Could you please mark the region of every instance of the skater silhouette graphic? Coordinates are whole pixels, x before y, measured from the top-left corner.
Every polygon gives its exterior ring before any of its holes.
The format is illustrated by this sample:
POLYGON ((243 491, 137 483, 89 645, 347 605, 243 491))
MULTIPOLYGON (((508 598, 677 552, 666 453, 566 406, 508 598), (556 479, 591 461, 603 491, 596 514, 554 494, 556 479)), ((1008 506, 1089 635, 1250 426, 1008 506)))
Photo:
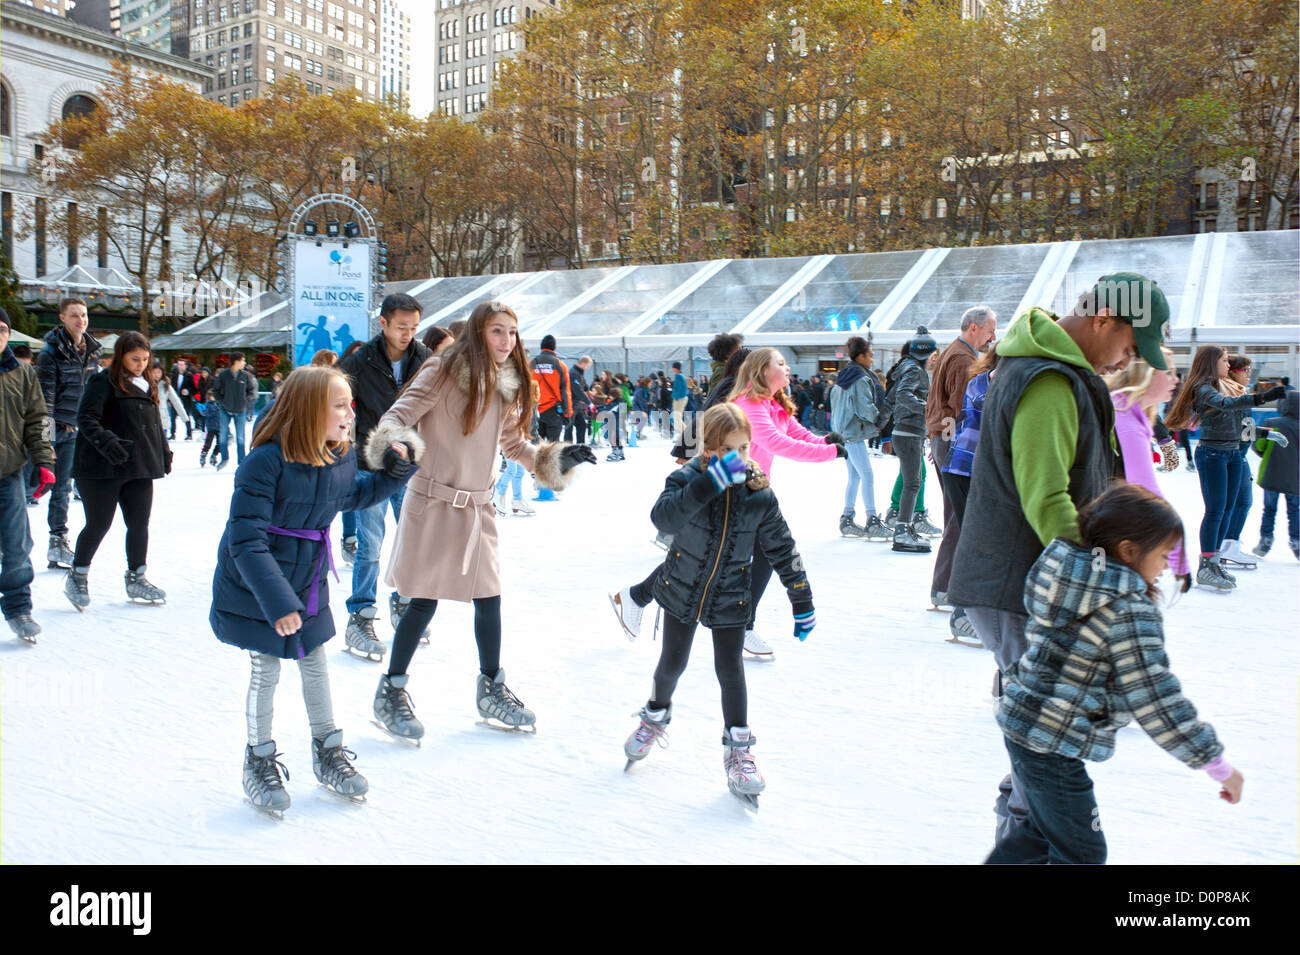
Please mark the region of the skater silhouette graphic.
POLYGON ((301 340, 298 351, 297 364, 301 365, 309 363, 312 355, 320 349, 329 349, 331 344, 331 335, 326 327, 327 315, 319 315, 314 326, 307 322, 299 323, 298 330, 301 340))

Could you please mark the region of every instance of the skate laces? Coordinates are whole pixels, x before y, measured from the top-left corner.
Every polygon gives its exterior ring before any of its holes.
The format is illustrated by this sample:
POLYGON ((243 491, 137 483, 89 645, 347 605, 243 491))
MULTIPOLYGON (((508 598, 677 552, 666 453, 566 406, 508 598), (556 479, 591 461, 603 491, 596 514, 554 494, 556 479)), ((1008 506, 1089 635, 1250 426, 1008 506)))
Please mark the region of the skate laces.
POLYGON ((403 719, 408 720, 415 719, 412 706, 413 700, 404 688, 399 688, 389 683, 386 693, 387 701, 390 709, 403 719))
POLYGON ((503 682, 499 683, 494 682, 492 690, 488 697, 503 707, 525 708, 522 702, 503 682))
POLYGON ((282 789, 283 785, 279 776, 279 772, 283 772, 285 781, 291 778, 286 766, 278 759, 284 754, 278 753, 263 757, 252 757, 258 762, 254 771, 261 785, 266 788, 273 789, 282 789))
POLYGON ((357 775, 356 770, 351 766, 349 761, 357 758, 355 752, 342 745, 331 748, 320 748, 320 759, 323 771, 344 778, 349 778, 357 775))
POLYGON ((728 770, 732 772, 739 772, 750 777, 756 773, 756 763, 752 756, 748 745, 743 747, 735 746, 731 747, 727 760, 728 770))
POLYGON ((638 745, 647 746, 653 743, 663 748, 668 748, 669 740, 666 730, 666 722, 657 722, 650 719, 641 710, 633 715, 640 717, 640 724, 634 734, 634 738, 638 745))

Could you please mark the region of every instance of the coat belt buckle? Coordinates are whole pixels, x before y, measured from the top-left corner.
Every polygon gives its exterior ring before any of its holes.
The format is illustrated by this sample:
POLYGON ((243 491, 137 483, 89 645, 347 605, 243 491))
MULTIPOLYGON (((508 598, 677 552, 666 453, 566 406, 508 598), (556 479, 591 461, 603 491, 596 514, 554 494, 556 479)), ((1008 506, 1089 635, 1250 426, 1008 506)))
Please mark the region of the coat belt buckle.
POLYGON ((464 509, 470 503, 472 495, 468 490, 457 490, 451 503, 452 508, 464 509))

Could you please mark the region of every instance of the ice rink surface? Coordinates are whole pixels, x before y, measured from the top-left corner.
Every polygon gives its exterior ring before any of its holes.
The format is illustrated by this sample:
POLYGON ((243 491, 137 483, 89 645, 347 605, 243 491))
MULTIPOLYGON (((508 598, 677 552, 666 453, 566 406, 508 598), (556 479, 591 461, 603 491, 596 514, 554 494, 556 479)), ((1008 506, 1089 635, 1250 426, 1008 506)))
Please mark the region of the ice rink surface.
MULTIPOLYGON (((427 732, 422 749, 394 740, 371 724, 371 703, 382 667, 342 652, 350 569, 330 591, 338 634, 327 646, 337 723, 371 787, 368 804, 353 806, 319 788, 312 773, 309 734, 295 666, 286 663, 277 696, 275 738, 289 771, 292 808, 281 822, 248 807, 241 789, 248 655, 216 641, 208 625, 212 572, 236 469, 198 469, 199 442, 175 442, 175 473, 156 484, 148 576, 169 594, 165 607, 128 605, 123 591, 123 528, 118 518, 90 572, 91 607, 79 615, 62 595, 63 572, 45 570, 46 507, 28 508, 36 545, 35 617, 45 627, 38 646, 0 637, 0 855, 5 863, 976 863, 992 848, 994 796, 1008 762, 989 699, 994 666, 990 653, 947 643, 947 616, 927 611, 932 558, 838 536, 846 465, 776 462, 773 484, 807 565, 819 624, 804 645, 793 639, 790 606, 775 577, 760 608, 759 631, 777 650, 772 663, 746 662, 755 753, 769 786, 756 816, 728 794, 721 766, 721 715, 708 632, 702 629, 675 698, 670 743, 625 774, 622 747, 648 694, 659 645, 651 640, 652 607, 638 642, 626 641, 606 595, 645 576, 661 558, 647 514, 673 464, 665 440, 653 439, 627 451, 627 461, 588 467, 560 502, 536 503, 537 516, 501 521, 505 669, 509 685, 539 717, 535 738, 480 727, 473 702, 477 666, 470 605, 443 602, 434 620, 432 644, 416 652, 409 689, 427 732)), ((1257 572, 1239 572, 1237 593, 1222 596, 1194 589, 1166 611, 1168 655, 1186 693, 1226 743, 1226 756, 1246 777, 1243 802, 1230 807, 1204 772, 1188 770, 1131 725, 1120 732, 1112 760, 1090 764, 1112 863, 1284 863, 1296 861, 1299 566, 1287 548, 1283 516, 1276 546, 1257 572)), ((1196 476, 1182 468, 1159 479, 1185 520, 1193 550, 1202 509, 1196 476)), ((897 469, 896 459, 873 457, 877 502, 884 511, 897 469)), ((1257 541, 1263 494, 1257 487, 1242 546, 1257 541)), ((926 501, 937 524, 942 502, 931 471, 926 501)), ((387 644, 392 632, 384 611, 376 629, 387 644)), ((70 522, 75 536, 84 518, 74 502, 70 522)))

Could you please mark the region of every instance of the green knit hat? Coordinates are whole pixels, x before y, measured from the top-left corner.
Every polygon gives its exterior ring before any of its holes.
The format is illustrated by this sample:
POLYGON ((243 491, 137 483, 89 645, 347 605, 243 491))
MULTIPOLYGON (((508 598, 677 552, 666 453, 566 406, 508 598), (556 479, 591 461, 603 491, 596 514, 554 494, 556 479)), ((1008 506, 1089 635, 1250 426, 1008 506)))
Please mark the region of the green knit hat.
POLYGON ((1084 298, 1092 315, 1106 308, 1117 317, 1132 325, 1137 349, 1141 357, 1156 370, 1167 371, 1166 361, 1162 349, 1165 333, 1170 317, 1170 309, 1166 296, 1153 279, 1134 272, 1118 272, 1102 276, 1084 298))

